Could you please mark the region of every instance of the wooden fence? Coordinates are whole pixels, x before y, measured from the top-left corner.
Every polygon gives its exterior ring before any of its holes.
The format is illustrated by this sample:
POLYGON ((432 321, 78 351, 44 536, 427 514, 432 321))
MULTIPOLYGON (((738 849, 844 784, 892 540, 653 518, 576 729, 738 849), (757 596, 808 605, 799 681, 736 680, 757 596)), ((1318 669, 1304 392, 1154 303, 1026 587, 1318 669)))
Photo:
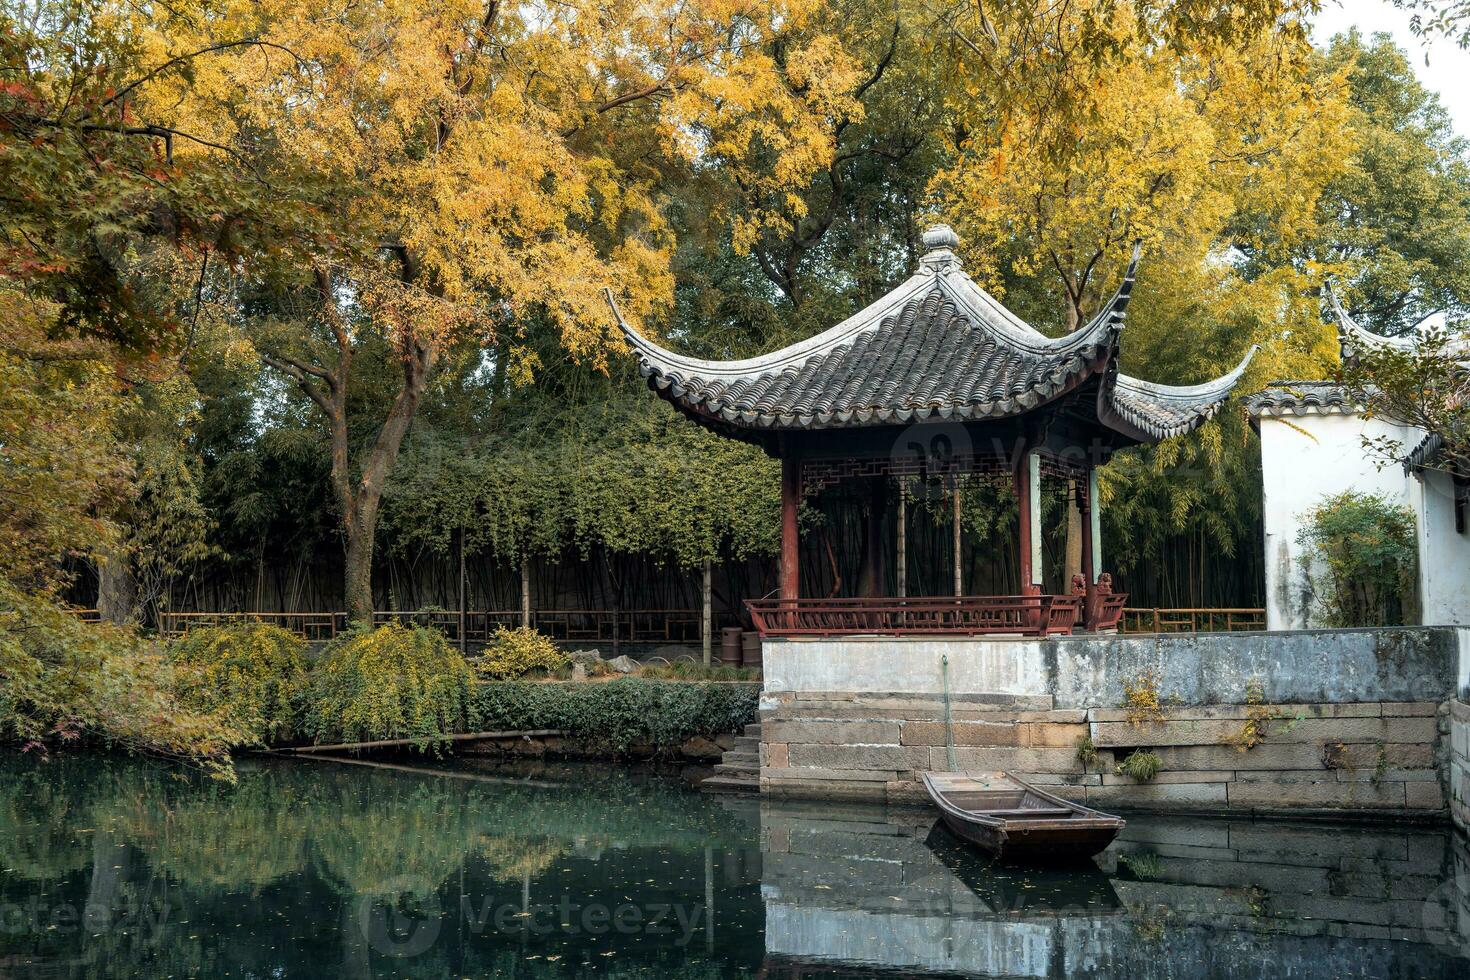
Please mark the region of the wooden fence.
POLYGON ((1259 608, 1124 608, 1119 632, 1128 633, 1177 633, 1258 631, 1266 629, 1265 609, 1259 608))
MULTIPOLYGON (((609 644, 700 644, 700 611, 696 609, 634 609, 630 610, 532 610, 531 625, 551 638, 568 643, 609 644)), ((1265 629, 1265 609, 1256 608, 1124 608, 1119 627, 1121 633, 1233 632, 1265 629)), ((348 627, 345 612, 166 612, 161 615, 160 630, 165 636, 178 636, 192 629, 256 620, 280 626, 312 642, 326 642, 348 627)), ((462 630, 466 647, 482 647, 498 627, 514 628, 523 622, 520 610, 473 610, 462 613, 448 610, 387 610, 374 613, 375 624, 393 621, 437 628, 458 645, 462 630)), ((716 615, 714 627, 738 625, 730 615, 716 615)), ((81 612, 87 618, 96 618, 94 609, 81 612)))
MULTIPOLYGON (((630 610, 532 610, 531 625, 545 635, 565 643, 700 644, 700 611, 696 609, 634 609, 630 610)), ((346 612, 164 612, 160 619, 160 632, 167 636, 179 636, 192 629, 255 620, 279 626, 313 642, 326 642, 349 627, 346 612)), ((453 643, 459 643, 462 632, 466 646, 484 646, 498 627, 515 628, 523 623, 521 610, 473 610, 462 613, 451 610, 386 610, 373 613, 374 624, 393 622, 437 628, 453 643)), ((715 616, 715 628, 726 625, 726 617, 715 616)))

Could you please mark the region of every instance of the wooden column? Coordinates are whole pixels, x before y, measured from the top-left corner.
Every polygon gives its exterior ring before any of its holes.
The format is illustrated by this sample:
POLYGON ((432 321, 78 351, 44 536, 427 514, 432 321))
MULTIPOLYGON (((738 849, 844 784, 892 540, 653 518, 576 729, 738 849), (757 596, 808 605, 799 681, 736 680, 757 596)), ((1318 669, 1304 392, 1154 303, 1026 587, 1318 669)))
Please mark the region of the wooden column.
POLYGON ((896 526, 896 585, 895 594, 899 597, 907 597, 907 518, 906 513, 907 489, 901 480, 897 505, 896 526))
POLYGON ((1082 612, 1082 626, 1089 631, 1095 629, 1099 618, 1097 584, 1099 556, 1098 538, 1097 487, 1097 477, 1095 469, 1089 468, 1085 479, 1077 482, 1077 505, 1081 514, 1082 573, 1084 577, 1086 591, 1082 612))
POLYGON ((1089 554, 1087 559, 1091 564, 1090 582, 1096 582, 1097 578, 1102 572, 1102 546, 1100 520, 1099 480, 1097 470, 1090 467, 1088 471, 1087 492, 1088 509, 1087 522, 1089 541, 1089 554))
POLYGON ((1039 459, 1034 452, 1026 452, 1020 459, 1014 474, 1014 484, 1018 510, 1018 564, 1020 571, 1020 590, 1023 595, 1039 595, 1041 581, 1040 540, 1037 528, 1039 521, 1039 459))
POLYGON ((953 576, 953 592, 956 597, 963 596, 963 574, 962 555, 963 545, 962 522, 962 491, 957 478, 952 493, 953 576))
POLYGON ((795 599, 799 597, 799 541, 797 517, 801 495, 800 472, 800 461, 789 449, 783 456, 781 462, 781 549, 779 571, 779 591, 781 599, 795 599))
POLYGON ((1075 482, 1076 506, 1080 513, 1080 569, 1089 591, 1096 581, 1097 570, 1095 566, 1093 533, 1092 502, 1092 486, 1094 478, 1090 469, 1086 478, 1075 482))
POLYGON ((888 491, 887 478, 879 476, 869 480, 868 506, 865 524, 863 562, 859 577, 859 594, 874 599, 885 595, 884 555, 882 524, 883 516, 887 508, 888 491))

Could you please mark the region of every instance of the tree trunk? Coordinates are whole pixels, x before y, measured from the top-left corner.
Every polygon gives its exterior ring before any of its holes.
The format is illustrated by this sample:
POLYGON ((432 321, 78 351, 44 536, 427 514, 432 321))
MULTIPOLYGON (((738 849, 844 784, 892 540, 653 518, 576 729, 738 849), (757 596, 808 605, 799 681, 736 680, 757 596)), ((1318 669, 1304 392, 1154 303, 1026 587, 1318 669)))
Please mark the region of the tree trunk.
POLYGON ((365 525, 361 520, 349 520, 346 524, 346 542, 344 595, 349 622, 371 625, 373 618, 372 570, 375 524, 365 525))
POLYGON ((116 545, 103 553, 97 565, 99 583, 98 588, 98 614, 103 621, 124 626, 135 621, 137 609, 136 587, 126 549, 116 545))

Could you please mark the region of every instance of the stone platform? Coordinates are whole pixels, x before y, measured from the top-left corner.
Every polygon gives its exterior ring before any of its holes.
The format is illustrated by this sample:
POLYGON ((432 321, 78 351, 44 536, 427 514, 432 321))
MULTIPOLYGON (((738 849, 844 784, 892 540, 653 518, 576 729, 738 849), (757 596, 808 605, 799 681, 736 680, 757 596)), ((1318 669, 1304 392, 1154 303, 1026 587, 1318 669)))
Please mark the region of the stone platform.
POLYGON ((766 641, 759 786, 765 795, 906 802, 923 799, 919 773, 950 768, 948 741, 953 740, 955 769, 1008 770, 1074 799, 1101 807, 1310 816, 1316 812, 1443 820, 1455 799, 1461 816, 1470 778, 1469 739, 1470 709, 1455 701, 1469 630, 1450 627, 1276 633, 1090 637, 1026 640, 860 638, 766 641), (1155 778, 1140 782, 1117 769, 1134 750, 1154 753, 1162 766, 1155 778), (1157 713, 1131 708, 1124 686, 1150 676, 1160 701, 1157 713))

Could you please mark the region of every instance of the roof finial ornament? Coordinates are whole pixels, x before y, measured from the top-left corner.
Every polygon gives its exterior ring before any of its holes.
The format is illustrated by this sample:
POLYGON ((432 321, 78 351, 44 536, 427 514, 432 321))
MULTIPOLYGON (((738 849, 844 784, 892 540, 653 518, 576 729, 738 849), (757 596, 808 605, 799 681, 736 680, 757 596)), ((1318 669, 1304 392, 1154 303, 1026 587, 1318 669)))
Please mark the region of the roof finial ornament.
POLYGON ((958 268, 959 262, 953 250, 959 246, 959 237, 949 225, 940 223, 932 226, 923 233, 922 240, 925 252, 920 261, 921 267, 937 272, 941 272, 951 268, 958 268))

